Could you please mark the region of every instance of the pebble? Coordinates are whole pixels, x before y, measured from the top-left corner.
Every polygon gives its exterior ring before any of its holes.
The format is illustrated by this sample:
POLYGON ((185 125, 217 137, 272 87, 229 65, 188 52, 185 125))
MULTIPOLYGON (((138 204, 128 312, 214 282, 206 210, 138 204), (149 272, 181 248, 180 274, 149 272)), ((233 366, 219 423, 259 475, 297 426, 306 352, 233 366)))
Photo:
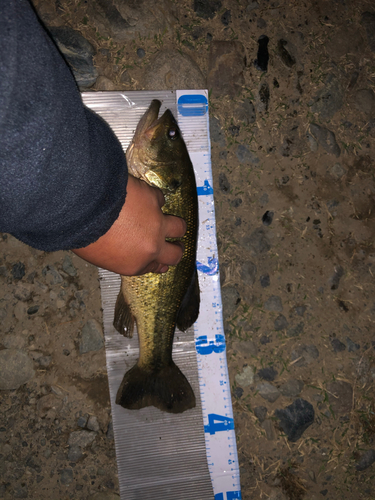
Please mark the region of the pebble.
POLYGON ((63 406, 63 401, 53 394, 48 394, 43 396, 38 400, 37 405, 37 411, 40 418, 54 418, 59 413, 63 406))
POLYGON ((106 434, 107 439, 112 440, 114 439, 113 423, 112 420, 111 420, 108 425, 107 431, 106 434))
POLYGON ((290 405, 283 409, 279 409, 275 410, 275 415, 280 421, 280 426, 287 436, 289 441, 296 442, 301 437, 304 432, 314 421, 315 414, 313 406, 308 401, 298 398, 290 405))
POLYGON ((96 416, 91 415, 88 420, 87 424, 87 428, 92 431, 99 432, 100 430, 100 426, 98 420, 96 416))
POLYGON ((107 77, 103 75, 101 75, 96 79, 95 88, 96 90, 103 91, 113 91, 117 89, 116 85, 112 80, 107 77))
POLYGON ((13 494, 14 494, 14 498, 28 498, 28 489, 26 484, 22 483, 23 484, 18 484, 15 486, 13 494))
POLYGON ((254 414, 258 419, 261 423, 262 422, 266 419, 268 409, 264 406, 258 406, 254 408, 254 414))
POLYGON ((287 40, 280 39, 277 44, 277 52, 281 60, 287 68, 291 68, 296 64, 296 60, 294 56, 290 54, 286 47, 288 44, 287 40))
POLYGON ((224 135, 220 121, 217 117, 211 115, 209 120, 210 124, 210 136, 211 140, 219 145, 219 146, 224 147, 226 146, 225 135, 224 135))
POLYGON ((266 438, 271 441, 275 440, 277 436, 276 437, 276 433, 272 420, 268 419, 265 419, 261 424, 262 429, 264 429, 266 433, 266 438))
POLYGON ((333 411, 336 415, 344 415, 350 412, 352 408, 353 400, 353 388, 351 384, 347 382, 343 381, 334 381, 327 384, 328 400, 331 407, 333 411))
POLYGON ((194 0, 194 12, 200 17, 207 19, 212 19, 221 8, 222 4, 221 0, 194 0))
POLYGON ((375 12, 364 12, 362 15, 361 19, 361 23, 365 28, 366 32, 367 40, 372 51, 373 52, 375 52, 375 12))
POLYGON ((143 80, 143 87, 147 90, 162 90, 180 88, 189 89, 202 88, 206 88, 206 81, 200 69, 193 59, 185 53, 181 53, 176 50, 162 50, 157 53, 149 63, 145 69, 143 80))
MULTIPOLYGON (((245 84, 244 71, 246 67, 246 58, 245 49, 241 42, 234 40, 227 41, 225 40, 213 40, 210 46, 209 63, 207 77, 207 87, 212 90, 212 96, 217 97, 225 95, 232 97, 237 96, 245 84)), ((196 89, 201 87, 192 87, 196 89)))
POLYGON ((257 257, 268 252, 271 248, 271 243, 270 243, 268 230, 262 227, 256 229, 248 236, 241 238, 240 243, 243 248, 248 251, 252 257, 257 257))
POLYGON ((95 49, 91 43, 83 37, 81 33, 67 26, 62 27, 50 27, 49 30, 51 35, 70 66, 76 81, 80 89, 87 89, 93 86, 98 76, 98 73, 93 63, 93 57, 96 53, 95 49))
POLYGON ((260 161, 258 157, 247 148, 248 147, 241 144, 237 147, 237 149, 235 153, 238 159, 241 163, 253 164, 255 165, 259 164, 260 161))
POLYGON ((104 345, 103 333, 101 325, 94 319, 91 319, 86 322, 81 332, 80 344, 79 345, 80 354, 84 354, 93 351, 97 351, 101 349, 104 345))
POLYGON ((13 292, 15 297, 19 300, 23 301, 27 301, 31 298, 32 290, 31 286, 29 284, 18 282, 13 292))
POLYGON ((256 102, 258 112, 262 113, 266 113, 268 111, 270 96, 270 92, 269 87, 267 83, 262 83, 259 89, 256 102))
POLYGON ((290 380, 280 386, 279 389, 282 395, 288 397, 297 397, 300 393, 304 387, 304 383, 300 380, 294 379, 290 379, 290 380))
POLYGON ((346 345, 338 339, 337 338, 333 338, 331 341, 331 344, 335 353, 341 352, 345 350, 346 350, 346 345))
POLYGON ((230 25, 232 19, 231 18, 231 12, 230 10, 226 10, 222 15, 221 17, 221 21, 224 26, 229 26, 229 23, 230 25))
POLYGON ((362 471, 366 469, 372 465, 375 461, 375 452, 374 448, 369 450, 365 451, 361 456, 357 462, 356 466, 355 466, 357 471, 362 471))
POLYGON ((120 77, 120 81, 121 83, 126 85, 131 83, 132 80, 130 75, 128 71, 129 70, 124 70, 121 75, 120 77))
POLYGON ((346 337, 346 340, 349 353, 350 352, 354 352, 360 349, 360 344, 358 344, 353 341, 348 337, 346 337))
POLYGON ((246 261, 241 268, 240 274, 242 280, 245 284, 250 286, 254 284, 256 280, 257 269, 256 265, 252 262, 250 261, 246 261))
POLYGON ((251 340, 246 340, 248 341, 241 341, 233 343, 233 347, 236 351, 237 353, 241 354, 246 357, 255 356, 257 355, 258 351, 258 349, 255 343, 251 340))
POLYGON ((59 273, 54 265, 47 265, 42 271, 42 275, 45 277, 47 284, 51 286, 62 283, 63 279, 60 273, 59 273))
POLYGON ((344 99, 344 90, 338 78, 336 78, 333 74, 329 74, 325 81, 323 89, 318 92, 314 97, 312 103, 310 103, 312 112, 317 113, 322 120, 330 120, 343 105, 344 99))
POLYGON ((81 448, 77 445, 73 445, 69 447, 68 454, 68 460, 71 462, 76 462, 80 460, 83 456, 84 455, 81 448))
POLYGON ((261 382, 256 385, 256 391, 258 391, 261 397, 262 397, 266 400, 271 403, 275 402, 280 396, 281 395, 279 390, 271 384, 267 382, 261 382))
POLYGON ((26 271, 25 270, 25 264, 21 262, 16 262, 12 267, 12 271, 11 271, 13 279, 18 280, 22 279, 25 275, 26 271))
POLYGON ((269 274, 265 274, 260 276, 260 283, 263 289, 264 288, 268 288, 266 287, 270 286, 270 278, 269 274))
POLYGON ((81 428, 85 428, 87 424, 88 419, 88 415, 87 414, 83 416, 80 416, 77 421, 77 425, 81 428))
POLYGON ((219 174, 219 187, 222 192, 226 193, 230 191, 230 184, 225 173, 223 173, 223 172, 219 174))
POLYGON ((272 294, 265 302, 263 306, 266 310, 274 312, 281 312, 283 311, 283 307, 281 297, 273 295, 272 294))
POLYGON ((254 60, 254 65, 257 70, 263 72, 267 72, 268 67, 269 55, 268 48, 269 38, 265 35, 261 35, 258 40, 258 44, 257 59, 254 60))
POLYGON ((243 387, 245 387, 249 386, 254 383, 254 378, 255 374, 254 371, 251 366, 245 366, 240 374, 236 374, 235 379, 236 383, 243 387))
POLYGON ((329 282, 331 286, 331 290, 337 290, 339 286, 340 280, 344 274, 344 268, 343 270, 342 266, 336 266, 334 270, 334 274, 330 277, 329 282))
POLYGON ((306 366, 314 362, 319 356, 319 352, 315 345, 301 345, 291 352, 291 361, 295 361, 294 366, 301 367, 306 366))
POLYGON ((73 264, 71 257, 68 253, 67 255, 65 255, 62 265, 62 268, 69 276, 74 277, 77 275, 77 271, 73 264))
POLYGON ((244 123, 246 126, 256 122, 256 114, 254 106, 250 99, 246 99, 236 107, 233 112, 233 117, 236 121, 244 123))
POLYGON ((304 324, 305 323, 301 322, 295 326, 288 329, 287 332, 287 336, 290 337, 296 337, 300 336, 303 332, 304 328, 304 324))
POLYGON ((266 211, 262 217, 262 221, 263 225, 267 226, 271 225, 273 220, 274 214, 274 212, 272 211, 266 211))
POLYGON ((225 318, 229 318, 233 315, 237 308, 241 300, 240 295, 237 289, 233 286, 227 286, 222 289, 222 301, 225 318))
POLYGON ((280 331, 287 328, 289 324, 287 320, 284 315, 281 314, 275 319, 274 324, 274 328, 276 331, 280 331))
POLYGON ((274 367, 272 366, 268 367, 267 367, 260 369, 257 373, 257 375, 263 380, 270 382, 274 380, 277 377, 278 373, 274 367))
POLYGON ((143 59, 145 57, 146 53, 144 49, 142 48, 138 48, 136 52, 138 57, 141 59, 143 59))
POLYGON ((355 105, 358 110, 366 115, 371 118, 375 117, 375 95, 372 89, 361 89, 356 92, 354 97, 355 101, 354 100, 355 105))
POLYGON ((335 164, 327 169, 327 171, 334 179, 339 180, 347 173, 347 170, 339 163, 335 163, 335 164))
POLYGON ((233 391, 234 398, 235 397, 239 399, 241 398, 244 392, 244 390, 240 387, 236 387, 233 391))
POLYGON ((74 431, 70 433, 68 440, 68 445, 71 446, 77 446, 82 449, 86 448, 89 445, 94 441, 97 434, 94 432, 86 430, 83 430, 79 431, 74 431))
POLYGON ((31 380, 35 374, 32 361, 25 351, 17 349, 4 349, 0 351, 0 390, 15 390, 31 380))
POLYGON ((69 468, 61 471, 60 476, 60 481, 62 485, 67 486, 72 483, 73 479, 73 470, 69 468))
POLYGON ((316 140, 318 144, 320 144, 327 153, 332 154, 339 158, 341 151, 336 141, 335 134, 331 131, 314 123, 310 124, 310 132, 312 136, 316 140))

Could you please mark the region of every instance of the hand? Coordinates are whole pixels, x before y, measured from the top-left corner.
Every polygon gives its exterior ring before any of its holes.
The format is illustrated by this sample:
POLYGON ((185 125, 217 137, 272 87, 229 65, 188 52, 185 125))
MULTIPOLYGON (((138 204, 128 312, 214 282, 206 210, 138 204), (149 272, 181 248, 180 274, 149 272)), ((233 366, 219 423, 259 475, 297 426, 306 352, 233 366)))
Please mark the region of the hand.
POLYGON ((178 217, 163 214, 161 208, 164 204, 164 196, 160 190, 150 186, 144 182, 129 175, 126 200, 118 218, 107 232, 95 242, 83 248, 71 250, 77 255, 87 261, 102 268, 124 275, 140 275, 148 272, 161 273, 166 272, 169 266, 177 265, 181 260, 183 253, 183 246, 181 242, 172 243, 166 242, 166 238, 182 238, 186 231, 186 224, 184 220, 178 217))

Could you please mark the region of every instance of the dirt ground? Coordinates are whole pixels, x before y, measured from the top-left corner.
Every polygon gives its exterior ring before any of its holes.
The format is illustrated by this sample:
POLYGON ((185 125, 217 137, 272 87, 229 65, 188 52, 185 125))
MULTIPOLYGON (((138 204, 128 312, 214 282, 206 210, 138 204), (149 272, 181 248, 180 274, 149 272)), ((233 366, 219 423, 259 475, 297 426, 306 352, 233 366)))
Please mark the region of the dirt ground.
MULTIPOLYGON (((175 21, 155 35, 137 36, 131 42, 115 42, 93 22, 89 3, 76 0, 38 1, 35 5, 48 26, 69 26, 80 32, 95 48, 94 64, 100 77, 91 90, 141 90, 153 58, 160 50, 186 53, 200 69, 210 91, 212 159, 225 326, 243 499, 375 499, 375 369, 374 226, 375 190, 373 157, 375 153, 375 8, 371 0, 266 1, 251 2, 243 0, 215 2, 213 18, 201 17, 194 9, 194 1, 170 2, 175 21), (297 439, 291 439, 278 414, 299 398, 313 406, 314 418, 297 439), (225 88, 212 67, 214 41, 234 41, 227 64, 230 83, 225 88), (260 35, 268 36, 269 63, 266 73, 255 68, 260 35)), ((0 391, 0 498, 65 499, 117 498, 118 488, 104 348, 82 353, 82 327, 100 328, 102 314, 97 269, 68 252, 46 253, 29 248, 5 233, 0 241, 0 342, 3 348, 21 350, 31 358, 34 375, 18 389, 0 391), (73 432, 81 432, 75 445, 73 432)))

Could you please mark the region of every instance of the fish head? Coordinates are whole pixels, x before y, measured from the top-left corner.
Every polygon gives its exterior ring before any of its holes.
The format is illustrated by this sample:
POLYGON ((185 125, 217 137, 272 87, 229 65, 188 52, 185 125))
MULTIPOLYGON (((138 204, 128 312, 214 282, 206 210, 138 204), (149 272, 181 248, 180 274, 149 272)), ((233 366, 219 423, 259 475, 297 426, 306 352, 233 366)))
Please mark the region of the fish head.
POLYGON ((187 150, 178 125, 171 111, 168 108, 160 118, 159 113, 161 102, 157 100, 153 100, 138 124, 132 141, 126 153, 127 162, 129 171, 132 175, 145 181, 149 184, 160 188, 164 191, 174 191, 181 185, 183 178, 183 170, 186 163, 186 158, 189 158, 187 150))

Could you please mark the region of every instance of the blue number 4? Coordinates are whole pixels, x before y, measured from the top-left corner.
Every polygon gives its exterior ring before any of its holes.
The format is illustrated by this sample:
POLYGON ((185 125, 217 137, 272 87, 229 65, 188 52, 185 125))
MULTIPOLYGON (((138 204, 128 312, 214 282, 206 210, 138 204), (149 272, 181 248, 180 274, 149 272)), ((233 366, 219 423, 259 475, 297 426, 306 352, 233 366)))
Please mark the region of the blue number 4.
POLYGON ((208 425, 204 425, 204 431, 213 435, 217 432, 223 431, 230 430, 234 429, 234 422, 233 418, 231 418, 216 414, 208 414, 208 425))

